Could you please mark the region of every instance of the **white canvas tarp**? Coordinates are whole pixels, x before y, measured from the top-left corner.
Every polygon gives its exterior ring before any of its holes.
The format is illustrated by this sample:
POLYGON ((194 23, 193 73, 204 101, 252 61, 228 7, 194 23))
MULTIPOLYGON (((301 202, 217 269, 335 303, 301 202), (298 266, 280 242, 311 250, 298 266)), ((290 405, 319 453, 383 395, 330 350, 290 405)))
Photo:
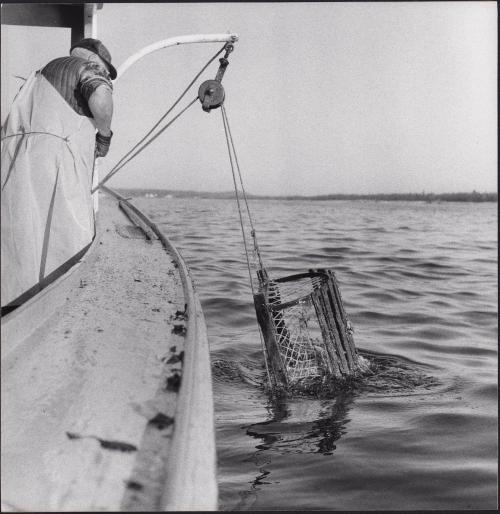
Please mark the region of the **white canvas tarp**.
POLYGON ((18 93, 2 131, 1 172, 1 303, 4 307, 44 285, 92 242, 95 232, 93 205, 91 194, 92 177, 94 161, 95 129, 90 119, 77 114, 50 83, 39 73, 33 73, 18 93))

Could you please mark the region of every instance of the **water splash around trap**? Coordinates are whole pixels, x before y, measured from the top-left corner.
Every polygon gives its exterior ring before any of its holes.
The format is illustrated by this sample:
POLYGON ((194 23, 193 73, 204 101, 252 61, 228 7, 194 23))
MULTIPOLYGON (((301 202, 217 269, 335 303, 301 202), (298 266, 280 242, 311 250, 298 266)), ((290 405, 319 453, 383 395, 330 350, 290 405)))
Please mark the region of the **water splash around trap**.
MULTIPOLYGON (((287 390, 282 390, 277 394, 271 396, 269 402, 278 399, 317 399, 334 400, 340 397, 353 394, 357 397, 375 397, 414 396, 438 393, 450 385, 443 383, 420 364, 410 362, 399 356, 379 354, 360 350, 358 356, 360 364, 359 370, 354 376, 344 379, 332 379, 312 378, 305 382, 287 390)), ((272 392, 266 384, 265 370, 259 354, 255 353, 253 357, 239 362, 221 359, 214 360, 212 364, 213 375, 216 382, 225 383, 240 382, 257 388, 264 392, 272 392)))

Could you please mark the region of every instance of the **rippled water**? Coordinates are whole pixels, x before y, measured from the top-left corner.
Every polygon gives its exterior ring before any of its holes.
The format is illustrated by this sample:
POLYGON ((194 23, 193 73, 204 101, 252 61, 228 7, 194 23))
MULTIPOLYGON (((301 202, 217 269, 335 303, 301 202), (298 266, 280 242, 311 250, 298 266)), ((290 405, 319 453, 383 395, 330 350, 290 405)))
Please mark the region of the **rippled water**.
POLYGON ((207 321, 213 363, 221 510, 290 510, 479 509, 497 508, 497 204, 348 201, 313 202, 301 201, 251 201, 263 257, 272 276, 281 276, 319 266, 335 270, 353 327, 356 346, 375 365, 373 375, 331 399, 296 398, 271 402, 262 388, 262 354, 235 202, 226 200, 137 198, 135 202, 155 219, 179 248, 194 274, 207 321))

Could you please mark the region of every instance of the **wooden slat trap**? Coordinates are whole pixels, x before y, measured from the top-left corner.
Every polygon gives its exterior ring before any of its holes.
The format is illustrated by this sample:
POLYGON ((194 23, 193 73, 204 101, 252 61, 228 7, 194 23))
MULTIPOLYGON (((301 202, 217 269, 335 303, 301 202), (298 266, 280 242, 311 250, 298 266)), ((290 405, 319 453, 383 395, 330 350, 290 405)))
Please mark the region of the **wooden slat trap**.
POLYGON ((343 379, 354 375, 358 369, 358 355, 354 344, 352 327, 345 311, 335 275, 332 271, 324 269, 310 270, 306 273, 292 275, 272 280, 268 276, 266 270, 261 268, 258 272, 259 291, 253 296, 258 320, 264 338, 266 358, 272 387, 276 389, 286 389, 307 386, 314 380, 343 379))

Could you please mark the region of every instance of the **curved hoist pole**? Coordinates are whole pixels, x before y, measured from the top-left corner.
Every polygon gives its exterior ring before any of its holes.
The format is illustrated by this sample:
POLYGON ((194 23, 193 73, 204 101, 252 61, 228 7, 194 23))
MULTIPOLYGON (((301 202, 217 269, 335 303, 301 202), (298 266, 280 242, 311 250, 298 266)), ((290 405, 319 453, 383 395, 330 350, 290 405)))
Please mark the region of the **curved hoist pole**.
POLYGON ((143 57, 151 53, 164 48, 184 44, 203 43, 224 42, 235 43, 238 39, 238 35, 233 33, 228 33, 224 34, 200 34, 179 36, 159 41, 143 48, 128 58, 117 70, 117 80, 136 62, 143 57))
MULTIPOLYGON (((223 59, 224 63, 221 62, 221 69, 227 67, 227 58, 228 54, 232 49, 233 45, 238 39, 238 35, 234 33, 226 33, 224 34, 207 34, 179 36, 159 41, 143 48, 131 56, 118 67, 116 80, 120 78, 132 65, 142 58, 151 53, 161 49, 184 44, 201 43, 226 42, 226 55, 223 59), (227 47, 232 47, 229 51, 227 47)), ((94 168, 92 195, 124 165, 120 163, 125 159, 123 158, 99 183, 98 174, 98 168, 94 168)), ((142 143, 151 132, 151 130, 133 149, 133 150, 142 143)), ((210 98, 210 109, 217 99, 210 98)), ((138 150, 129 160, 142 151, 148 143, 144 147, 138 150)), ((217 91, 223 90, 219 79, 217 91)), ((205 94, 212 97, 211 87, 205 94)), ((172 107, 172 109, 188 90, 186 90, 172 107)), ((199 99, 203 103, 205 99, 204 97, 199 99)), ((94 205, 97 206, 97 198, 94 205)), ((220 76, 222 79, 223 70, 220 76)), ((172 123, 178 116, 171 121, 172 123)), ((225 96, 222 92, 222 98, 225 96)), ((133 152, 131 151, 125 157, 133 152)), ((101 160, 99 159, 96 164, 101 160)), ((166 116, 165 114, 162 119, 166 116)), ((165 126, 162 131, 166 128, 165 126)))

